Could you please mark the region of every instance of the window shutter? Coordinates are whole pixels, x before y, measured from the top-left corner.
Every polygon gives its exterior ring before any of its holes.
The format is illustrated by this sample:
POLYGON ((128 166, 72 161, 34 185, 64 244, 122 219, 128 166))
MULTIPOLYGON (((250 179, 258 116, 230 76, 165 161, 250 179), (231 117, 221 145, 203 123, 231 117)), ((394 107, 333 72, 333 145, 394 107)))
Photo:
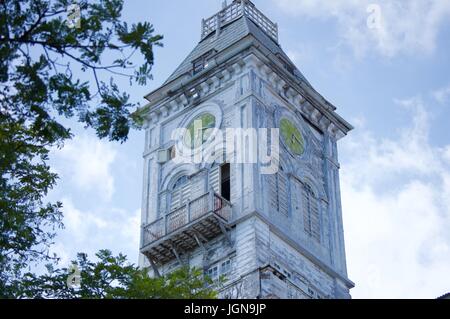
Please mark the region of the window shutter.
POLYGON ((311 235, 310 229, 310 223, 309 204, 310 206, 309 199, 309 190, 305 184, 302 189, 302 193, 303 211, 303 218, 304 228, 305 232, 309 235, 311 235))
POLYGON ((182 189, 178 188, 174 190, 173 190, 171 194, 171 211, 172 211, 180 207, 181 205, 181 190, 182 189))
POLYGON ((319 214, 318 199, 313 196, 311 198, 311 203, 310 207, 311 207, 310 213, 311 225, 311 236, 318 242, 320 242, 320 221, 319 214))
POLYGON ((181 206, 187 204, 190 200, 190 194, 191 186, 189 182, 185 184, 184 184, 180 191, 181 191, 180 207, 181 206))
POLYGON ((209 185, 208 189, 212 187, 217 194, 221 194, 220 183, 220 166, 216 166, 212 168, 209 173, 209 185))
POLYGON ((319 243, 321 239, 320 232, 320 222, 319 201, 311 190, 310 186, 305 184, 303 188, 303 197, 302 195, 303 203, 303 208, 304 228, 306 233, 313 238, 319 243))
POLYGON ((167 202, 167 193, 166 191, 162 193, 160 193, 159 198, 159 216, 164 216, 167 212, 167 206, 166 208, 167 202))
POLYGON ((173 187, 170 198, 170 210, 172 211, 177 209, 188 202, 190 198, 190 194, 191 184, 189 179, 185 176, 184 176, 180 178, 179 178, 173 187))
POLYGON ((205 189, 206 178, 204 173, 200 173, 195 175, 191 178, 190 185, 191 185, 190 190, 190 199, 194 200, 195 199, 205 194, 206 190, 205 189))
POLYGON ((282 214, 286 216, 288 216, 288 179, 284 171, 279 171, 277 175, 278 175, 278 211, 282 214))
POLYGON ((278 211, 278 199, 277 178, 277 174, 269 174, 271 175, 267 175, 268 179, 268 196, 269 200, 270 210, 274 212, 278 211))

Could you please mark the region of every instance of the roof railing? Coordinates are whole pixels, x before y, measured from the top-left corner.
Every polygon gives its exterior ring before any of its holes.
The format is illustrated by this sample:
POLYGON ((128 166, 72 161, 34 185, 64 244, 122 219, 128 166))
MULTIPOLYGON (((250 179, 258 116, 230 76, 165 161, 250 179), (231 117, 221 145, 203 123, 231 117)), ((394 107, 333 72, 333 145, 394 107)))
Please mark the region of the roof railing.
POLYGON ((278 27, 276 23, 274 23, 261 12, 255 6, 250 0, 234 0, 231 4, 226 6, 220 11, 218 13, 207 19, 203 19, 202 22, 201 38, 202 40, 212 33, 215 32, 220 32, 221 27, 240 18, 240 17, 245 16, 249 18, 269 36, 276 42, 278 43, 278 27))

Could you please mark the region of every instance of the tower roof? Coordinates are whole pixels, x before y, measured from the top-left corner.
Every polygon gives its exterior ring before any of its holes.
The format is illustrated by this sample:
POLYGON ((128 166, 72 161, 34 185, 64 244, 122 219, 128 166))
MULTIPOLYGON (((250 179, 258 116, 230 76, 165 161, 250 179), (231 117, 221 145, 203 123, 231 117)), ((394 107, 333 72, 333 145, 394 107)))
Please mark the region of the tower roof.
POLYGON ((278 42, 278 26, 257 9, 251 1, 247 0, 234 0, 230 5, 226 6, 216 14, 207 19, 202 19, 201 40, 197 45, 172 74, 168 78, 163 85, 172 81, 185 74, 192 72, 193 61, 201 57, 209 52, 219 52, 229 47, 243 38, 249 35, 253 36, 262 44, 274 54, 280 56, 294 68, 294 74, 301 80, 307 82, 303 75, 294 65, 283 51, 278 42))
MULTIPOLYGON (((220 11, 209 18, 202 20, 201 37, 200 41, 184 60, 161 86, 145 96, 149 103, 138 112, 147 112, 162 101, 173 99, 169 103, 178 103, 175 98, 180 98, 183 105, 190 96, 186 90, 199 81, 204 81, 206 76, 221 72, 220 67, 226 68, 228 61, 237 61, 247 55, 256 54, 270 66, 269 70, 274 70, 275 79, 281 78, 277 83, 285 83, 284 86, 291 87, 291 98, 295 97, 297 91, 305 102, 302 106, 309 117, 315 116, 315 120, 324 117, 323 123, 331 122, 339 132, 340 136, 346 135, 353 127, 343 119, 335 112, 336 107, 330 103, 320 94, 316 91, 285 53, 278 42, 278 26, 257 9, 250 0, 235 0, 229 5, 225 5, 220 11), (288 86, 285 81, 289 82, 288 86)), ((168 108, 161 104, 163 108, 168 108)))

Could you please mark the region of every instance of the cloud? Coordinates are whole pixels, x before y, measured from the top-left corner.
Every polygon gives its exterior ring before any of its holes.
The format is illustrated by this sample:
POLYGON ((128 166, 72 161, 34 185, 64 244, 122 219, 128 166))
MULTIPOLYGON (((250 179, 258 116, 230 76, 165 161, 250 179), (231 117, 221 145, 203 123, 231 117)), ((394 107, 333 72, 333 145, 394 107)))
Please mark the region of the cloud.
POLYGON ((84 252, 91 256, 101 249, 107 249, 112 250, 115 254, 121 252, 129 256, 129 261, 136 263, 138 254, 140 233, 140 210, 138 209, 132 212, 113 207, 102 206, 93 208, 88 210, 82 210, 78 208, 71 198, 66 197, 62 199, 65 228, 58 233, 57 242, 52 248, 51 251, 56 253, 60 258, 63 265, 74 259, 78 252, 84 252))
POLYGON ((109 249, 115 254, 124 253, 130 262, 137 264, 139 253, 140 227, 140 209, 134 209, 135 196, 139 203, 140 197, 135 195, 135 190, 139 192, 139 187, 116 193, 115 183, 117 179, 129 179, 133 183, 134 176, 130 171, 136 171, 136 164, 134 160, 128 158, 128 153, 120 151, 121 146, 105 141, 100 140, 95 136, 82 131, 64 145, 63 149, 53 149, 51 153, 51 167, 60 177, 56 187, 49 195, 49 201, 61 201, 63 205, 62 211, 64 216, 63 221, 65 228, 59 231, 50 252, 55 253, 61 258, 60 266, 66 266, 70 261, 76 259, 77 252, 84 252, 94 259, 94 254, 101 249, 109 249))
POLYGON ((359 127, 342 141, 341 150, 342 158, 341 187, 346 237, 347 259, 350 278, 356 282, 356 287, 351 291, 354 298, 434 298, 448 291, 450 286, 450 235, 448 231, 450 227, 450 144, 442 148, 433 146, 429 139, 430 115, 421 97, 406 100, 396 101, 399 106, 412 115, 411 125, 402 129, 396 139, 383 139, 375 136, 364 127, 364 121, 359 121, 359 127))
POLYGON ((107 219, 101 216, 101 214, 95 214, 91 212, 78 210, 70 198, 62 198, 63 206, 64 220, 65 228, 74 240, 76 242, 84 242, 91 235, 97 234, 99 231, 104 232, 109 227, 115 223, 111 218, 107 219))
POLYGON ((72 140, 66 143, 63 149, 54 151, 54 155, 57 160, 56 170, 61 175, 63 181, 69 180, 73 182, 75 186, 84 191, 97 192, 103 199, 110 200, 114 192, 114 178, 111 172, 111 166, 115 161, 117 153, 112 144, 84 134, 85 135, 78 135, 72 140))
POLYGON ((315 59, 314 51, 311 47, 304 43, 296 43, 295 45, 295 49, 293 50, 288 50, 286 53, 290 59, 291 59, 294 64, 299 66, 304 65, 315 59))
POLYGON ((295 63, 293 64, 299 64, 299 63, 301 60, 301 55, 299 51, 290 50, 286 53, 290 59, 295 63))
POLYGON ((440 103, 441 104, 443 104, 447 102, 450 96, 450 85, 447 86, 442 88, 441 88, 433 92, 432 94, 436 101, 440 103))
POLYGON ((342 40, 352 48, 356 56, 360 57, 374 50, 384 56, 393 57, 400 54, 413 55, 419 53, 431 53, 435 50, 437 36, 443 24, 447 22, 450 15, 450 0, 381 0, 377 1, 367 0, 338 0, 334 1, 324 0, 276 0, 275 3, 288 14, 312 18, 329 19, 336 21, 338 32, 342 40))

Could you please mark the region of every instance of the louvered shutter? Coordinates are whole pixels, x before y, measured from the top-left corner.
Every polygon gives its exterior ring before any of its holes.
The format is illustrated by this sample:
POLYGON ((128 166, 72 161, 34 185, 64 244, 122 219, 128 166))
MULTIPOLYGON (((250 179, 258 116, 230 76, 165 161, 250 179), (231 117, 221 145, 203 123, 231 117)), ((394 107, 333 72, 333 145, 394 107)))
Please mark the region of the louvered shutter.
POLYGON ((270 208, 271 211, 274 212, 278 211, 278 199, 277 178, 277 174, 269 174, 271 175, 267 175, 268 181, 268 197, 270 208))
POLYGON ((303 212, 303 218, 304 228, 305 232, 309 235, 311 235, 311 230, 310 232, 311 227, 310 212, 309 214, 310 208, 309 209, 310 203, 310 192, 308 188, 304 185, 302 188, 302 192, 303 212))
POLYGON ((278 175, 278 209, 280 213, 286 216, 288 215, 288 180, 286 175, 284 171, 279 171, 277 175, 278 175))
POLYGON ((192 177, 190 183, 190 199, 193 200, 205 194, 206 191, 205 188, 206 179, 204 173, 199 173, 192 177))
POLYGON ((319 205, 319 201, 314 194, 311 189, 308 185, 304 185, 303 190, 303 205, 304 227, 305 231, 309 236, 313 237, 316 241, 320 242, 321 238, 320 233, 320 218, 319 205))
POLYGON ((164 192, 159 195, 159 216, 164 216, 167 212, 167 192, 164 192))
POLYGON ((302 188, 300 182, 295 178, 293 178, 289 180, 290 192, 290 199, 289 203, 292 217, 296 219, 301 219, 303 218, 302 211, 303 213, 302 204, 302 188))
POLYGON ((209 173, 209 189, 212 187, 217 194, 221 194, 220 175, 220 166, 216 166, 212 168, 209 173))
POLYGON ((174 190, 173 190, 171 194, 171 211, 172 211, 180 207, 181 205, 181 190, 182 189, 178 188, 174 190))
MULTIPOLYGON (((311 224, 311 235, 316 241, 320 242, 320 219, 319 214, 318 199, 313 196, 311 196, 310 214, 311 224)), ((311 195, 313 195, 312 192, 311 195)))
POLYGON ((190 201, 190 194, 191 186, 189 182, 188 182, 181 187, 180 206, 182 206, 186 204, 190 201))

